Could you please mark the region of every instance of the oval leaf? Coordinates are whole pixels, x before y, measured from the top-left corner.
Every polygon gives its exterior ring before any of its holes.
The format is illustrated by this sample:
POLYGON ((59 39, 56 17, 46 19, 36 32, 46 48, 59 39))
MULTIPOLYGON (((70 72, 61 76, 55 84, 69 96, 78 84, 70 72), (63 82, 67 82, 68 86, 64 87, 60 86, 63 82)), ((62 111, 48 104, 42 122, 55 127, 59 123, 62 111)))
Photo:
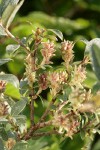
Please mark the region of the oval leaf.
POLYGON ((12 150, 22 150, 20 149, 28 150, 27 147, 27 142, 25 141, 20 141, 22 142, 17 142, 13 148, 12 150))
POLYGON ((82 129, 81 128, 80 135, 82 140, 86 139, 85 138, 85 131, 82 129))
POLYGON ((90 41, 86 42, 85 41, 86 46, 85 51, 90 51, 92 48, 93 44, 99 45, 100 41, 100 38, 96 38, 90 41))
POLYGON ((98 79, 100 80, 100 45, 98 48, 98 46, 94 44, 92 47, 91 55, 92 65, 94 71, 98 79))
POLYGON ((3 0, 1 4, 1 12, 0 12, 2 23, 4 27, 8 28, 11 23, 13 20, 17 12, 21 6, 23 4, 24 0, 21 0, 19 3, 19 0, 3 0))
POLYGON ((3 122, 3 124, 8 122, 8 120, 4 118, 0 117, 0 124, 2 124, 3 122))
POLYGON ((3 142, 0 137, 0 150, 4 150, 4 147, 3 142))
POLYGON ((12 108, 11 112, 12 116, 15 116, 22 112, 22 111, 25 107, 27 102, 26 100, 21 100, 17 102, 16 102, 14 106, 12 108))
POLYGON ((10 45, 9 44, 6 48, 6 52, 9 54, 10 54, 14 53, 18 48, 19 50, 20 45, 14 44, 10 45))
POLYGON ((0 74, 0 80, 3 80, 12 84, 17 88, 19 87, 19 81, 17 77, 11 74, 0 74))
POLYGON ((13 59, 8 58, 6 59, 0 59, 0 66, 12 60, 13 59))
POLYGON ((9 83, 6 85, 6 88, 4 94, 6 94, 6 95, 16 99, 19 100, 21 95, 20 96, 19 89, 20 88, 16 88, 13 84, 9 83))
POLYGON ((50 31, 54 33, 55 35, 56 33, 56 37, 57 36, 62 40, 63 40, 63 36, 62 32, 56 29, 47 29, 50 31))
POLYGON ((96 83, 95 83, 92 89, 92 91, 95 95, 99 90, 100 92, 100 81, 96 83))
POLYGON ((17 122, 17 123, 19 126, 26 123, 26 116, 22 115, 17 115, 19 116, 15 116, 15 118, 17 122))
POLYGON ((24 1, 25 0, 21 0, 17 5, 17 1, 20 1, 18 0, 16 1, 14 2, 16 2, 16 6, 14 8, 7 21, 6 28, 8 28, 12 22, 15 16, 19 9, 22 5, 24 1))
POLYGON ((10 4, 15 5, 13 4, 17 4, 19 0, 2 0, 0 6, 0 16, 2 16, 2 15, 8 6, 10 4))
POLYGON ((86 49, 85 50, 90 52, 90 53, 92 64, 93 69, 98 79, 100 80, 100 38, 96 38, 94 39, 87 43, 89 44, 86 45, 86 49))

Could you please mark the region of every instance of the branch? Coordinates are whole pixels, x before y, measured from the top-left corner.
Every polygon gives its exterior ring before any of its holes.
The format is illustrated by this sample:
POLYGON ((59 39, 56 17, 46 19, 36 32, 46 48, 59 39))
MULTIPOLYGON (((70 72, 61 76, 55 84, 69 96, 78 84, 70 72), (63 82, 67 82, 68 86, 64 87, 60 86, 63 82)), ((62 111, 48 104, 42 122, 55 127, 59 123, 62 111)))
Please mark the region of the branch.
POLYGON ((57 135, 61 134, 59 133, 55 130, 51 130, 53 131, 45 132, 37 133, 33 134, 32 138, 33 137, 38 137, 45 136, 49 136, 53 134, 59 134, 57 135))
POLYGON ((29 54, 30 54, 30 49, 23 44, 20 39, 17 38, 8 31, 9 30, 4 28, 6 33, 7 33, 8 37, 10 37, 12 39, 25 49, 26 53, 29 54))
POLYGON ((30 105, 30 116, 31 126, 34 125, 34 103, 33 94, 34 94, 32 90, 32 95, 30 95, 30 100, 31 98, 30 105))
POLYGON ((30 128, 29 131, 22 139, 26 140, 30 139, 35 131, 41 128, 45 128, 44 127, 52 125, 52 121, 46 121, 48 122, 38 123, 30 128))

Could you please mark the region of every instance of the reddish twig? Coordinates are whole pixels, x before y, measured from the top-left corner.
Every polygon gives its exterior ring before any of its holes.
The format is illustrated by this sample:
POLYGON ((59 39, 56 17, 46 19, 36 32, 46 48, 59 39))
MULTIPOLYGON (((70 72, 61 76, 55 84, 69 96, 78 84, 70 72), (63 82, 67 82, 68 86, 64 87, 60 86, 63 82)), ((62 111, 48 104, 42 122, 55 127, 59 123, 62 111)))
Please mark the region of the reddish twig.
POLYGON ((35 133, 34 133, 32 137, 38 137, 45 136, 49 136, 53 134, 55 134, 59 135, 61 133, 59 133, 55 130, 54 130, 47 132, 35 133))
POLYGON ((27 47, 25 47, 27 46, 23 44, 21 40, 17 38, 8 31, 8 29, 5 29, 6 34, 7 32, 8 37, 9 37, 19 44, 20 46, 24 48, 27 54, 31 53, 30 52, 30 49, 27 47))
POLYGON ((38 123, 30 128, 28 132, 23 138, 25 140, 26 140, 30 139, 35 131, 41 128, 45 128, 44 127, 52 125, 52 121, 48 121, 46 122, 38 123))

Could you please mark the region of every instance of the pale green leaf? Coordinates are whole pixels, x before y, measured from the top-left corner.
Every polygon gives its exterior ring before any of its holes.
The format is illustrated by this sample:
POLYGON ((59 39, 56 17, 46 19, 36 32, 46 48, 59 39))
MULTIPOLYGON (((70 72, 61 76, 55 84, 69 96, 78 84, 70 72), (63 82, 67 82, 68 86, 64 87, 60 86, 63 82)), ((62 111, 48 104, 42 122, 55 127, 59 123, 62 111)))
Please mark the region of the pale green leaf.
POLYGON ((26 93, 28 91, 29 87, 27 79, 23 79, 25 80, 21 79, 20 82, 20 86, 19 84, 20 90, 20 94, 22 95, 26 93))
POLYGON ((10 44, 12 45, 8 45, 6 48, 6 52, 9 54, 11 54, 15 52, 15 51, 19 49, 20 45, 16 44, 10 44))
POLYGON ((2 26, 1 24, 0 27, 0 36, 6 36, 7 35, 3 27, 2 26))
POLYGON ((0 150, 4 150, 4 146, 2 141, 0 137, 0 150))
POLYGON ((88 44, 89 41, 86 39, 81 39, 83 40, 79 40, 81 41, 85 44, 88 44))
POLYGON ((28 145, 27 150, 33 150, 33 146, 34 144, 34 149, 36 150, 40 150, 41 149, 47 145, 47 140, 46 142, 45 138, 40 138, 36 140, 30 140, 28 141, 28 145))
POLYGON ((85 130, 83 129, 81 129, 80 134, 82 140, 86 139, 85 138, 85 130))
POLYGON ((93 44, 99 45, 100 39, 100 38, 94 38, 96 39, 92 39, 91 41, 84 42, 84 39, 83 41, 86 45, 85 51, 91 51, 93 44))
POLYGON ((16 122, 17 120, 17 125, 19 125, 19 126, 26 123, 26 116, 22 115, 17 115, 19 116, 15 116, 16 122))
POLYGON ((0 123, 7 123, 9 121, 3 117, 0 117, 0 123))
POLYGON ((20 1, 18 0, 1 0, 0 9, 0 16, 2 16, 2 15, 8 6, 9 4, 14 5, 18 3, 20 1))
POLYGON ((47 29, 52 32, 62 40, 63 40, 63 36, 62 32, 56 29, 47 29))
POLYGON ((100 38, 96 38, 87 43, 85 51, 89 51, 90 53, 92 64, 93 69, 98 79, 100 80, 100 38))
POLYGON ((25 0, 21 0, 14 9, 9 18, 7 23, 6 28, 8 28, 12 22, 16 14, 22 5, 24 1, 25 0))
POLYGON ((11 0, 2 0, 0 6, 0 17, 1 17, 4 11, 9 4, 11 0))
POLYGON ((12 60, 13 59, 7 58, 5 59, 0 59, 0 66, 12 60))
POLYGON ((91 54, 92 66, 95 73, 98 79, 100 80, 100 44, 99 46, 94 44, 92 47, 91 54))
POLYGON ((19 81, 17 77, 15 75, 11 74, 0 74, 0 80, 3 80, 7 82, 13 84, 17 89, 19 86, 19 81))
POLYGON ((21 113, 25 107, 27 102, 26 100, 20 100, 19 102, 18 100, 12 108, 11 112, 12 116, 15 116, 21 113))
POLYGON ((95 95, 100 89, 100 82, 96 82, 93 87, 92 90, 92 91, 95 95))
POLYGON ((19 3, 19 0, 4 0, 1 4, 0 9, 1 7, 1 11, 0 14, 1 12, 1 17, 2 23, 4 27, 8 28, 11 23, 13 20, 17 12, 21 6, 23 4, 24 0, 21 0, 19 3))
POLYGON ((14 146, 12 150, 28 150, 27 147, 27 142, 25 141, 20 141, 22 142, 17 142, 15 146, 14 146))
MULTIPOLYGON (((10 106, 11 108, 15 103, 15 102, 10 96, 6 96, 5 99, 5 100, 10 106)), ((7 89, 8 84, 7 83, 6 89, 7 89)), ((5 91, 4 95, 5 94, 6 94, 6 90, 5 91)), ((9 92, 12 93, 12 90, 9 92)), ((16 96, 15 98, 17 99, 16 96)), ((14 88, 15 88, 15 87, 14 86, 14 88)))

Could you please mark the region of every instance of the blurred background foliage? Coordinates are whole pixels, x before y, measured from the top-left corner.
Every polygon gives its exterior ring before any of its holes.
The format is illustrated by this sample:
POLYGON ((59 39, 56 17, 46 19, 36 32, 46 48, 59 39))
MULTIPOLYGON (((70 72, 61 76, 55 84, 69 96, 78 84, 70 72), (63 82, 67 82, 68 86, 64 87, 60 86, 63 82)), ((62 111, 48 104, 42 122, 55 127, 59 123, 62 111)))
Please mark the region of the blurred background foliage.
MULTIPOLYGON (((65 39, 67 40, 71 40, 75 42, 76 42, 74 49, 75 53, 75 60, 80 60, 82 59, 84 55, 85 45, 81 40, 90 40, 94 38, 100 37, 100 18, 99 20, 100 12, 100 0, 46 0, 25 0, 24 4, 23 5, 14 20, 9 29, 16 37, 18 37, 24 41, 26 37, 32 33, 32 30, 34 30, 38 27, 43 28, 56 29, 60 30, 63 34, 65 39)), ((44 137, 45 139, 49 144, 49 145, 42 149, 45 150, 76 150, 80 150, 82 146, 86 141, 84 140, 82 141, 79 135, 75 135, 74 140, 72 140, 68 138, 67 139, 63 141, 63 137, 61 145, 59 145, 59 136, 58 138, 54 136, 50 137, 44 137)), ((12 61, 7 64, 0 67, 0 70, 9 73, 15 74, 20 80, 23 75, 24 71, 24 53, 20 50, 19 52, 14 59, 14 61, 12 61)), ((1 38, 0 39, 0 59, 5 57, 6 59, 7 55, 5 52, 5 47, 10 43, 14 43, 13 41, 4 37, 3 37, 1 38)), ((87 66, 88 71, 87 78, 85 83, 86 87, 92 87, 94 84, 96 80, 95 74, 93 72, 90 65, 87 66)), ((100 150, 100 140, 98 135, 96 135, 91 145, 91 150, 100 150)), ((35 118, 38 119, 39 115, 38 109, 42 112, 42 108, 41 104, 36 105, 36 111, 35 109, 36 114, 35 118)), ((11 92, 12 96, 13 97, 17 99, 19 98, 18 91, 17 92, 15 88, 14 90, 14 94, 12 94, 11 92)), ((60 60, 61 59, 59 54, 58 52, 57 57, 54 58, 54 62, 57 64, 60 60)), ((7 93, 11 93, 9 92, 9 91, 13 91, 13 86, 9 88, 7 93)), ((28 115, 29 111, 27 107, 24 113, 28 115)), ((39 100, 37 103, 41 103, 39 100)))

